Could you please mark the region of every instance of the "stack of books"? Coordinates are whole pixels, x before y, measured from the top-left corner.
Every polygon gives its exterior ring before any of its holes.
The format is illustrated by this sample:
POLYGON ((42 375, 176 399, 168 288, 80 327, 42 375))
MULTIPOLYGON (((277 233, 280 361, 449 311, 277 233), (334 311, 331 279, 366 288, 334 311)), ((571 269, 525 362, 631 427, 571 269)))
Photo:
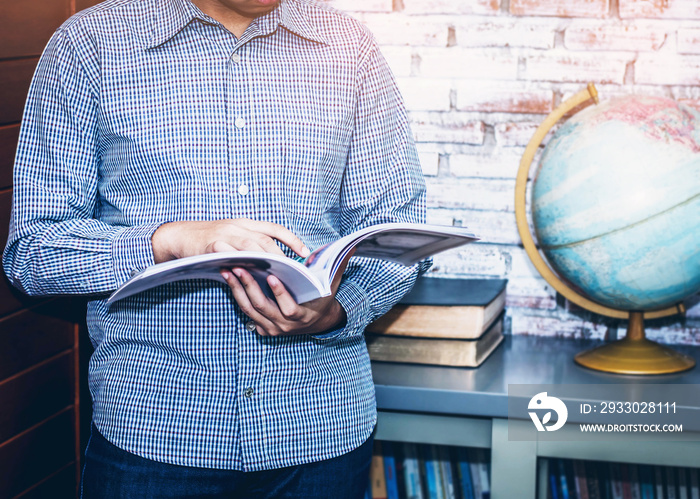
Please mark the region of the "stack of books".
POLYGON ((370 359, 378 361, 399 362, 464 367, 475 367, 481 365, 503 340, 503 321, 507 280, 496 279, 453 279, 420 277, 410 292, 384 316, 368 326, 366 336, 370 359))

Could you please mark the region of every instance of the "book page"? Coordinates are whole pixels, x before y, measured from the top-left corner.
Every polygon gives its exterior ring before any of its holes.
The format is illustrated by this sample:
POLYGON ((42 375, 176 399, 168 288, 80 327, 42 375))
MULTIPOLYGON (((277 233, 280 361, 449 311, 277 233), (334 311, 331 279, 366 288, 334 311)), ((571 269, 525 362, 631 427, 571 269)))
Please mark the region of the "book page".
POLYGON ((307 267, 321 279, 331 282, 344 258, 355 248, 354 256, 381 259, 409 266, 442 251, 477 240, 476 236, 465 228, 422 224, 400 223, 387 223, 367 227, 344 237, 313 252, 306 262, 307 267))
POLYGON ((204 254, 175 260, 154 265, 138 273, 116 290, 108 299, 108 304, 160 285, 187 279, 209 279, 225 283, 219 272, 221 268, 229 269, 233 267, 245 268, 254 277, 263 290, 272 298, 271 291, 266 281, 267 276, 274 275, 281 281, 298 303, 329 295, 330 290, 309 273, 302 264, 288 257, 267 253, 249 252, 241 251, 204 254))

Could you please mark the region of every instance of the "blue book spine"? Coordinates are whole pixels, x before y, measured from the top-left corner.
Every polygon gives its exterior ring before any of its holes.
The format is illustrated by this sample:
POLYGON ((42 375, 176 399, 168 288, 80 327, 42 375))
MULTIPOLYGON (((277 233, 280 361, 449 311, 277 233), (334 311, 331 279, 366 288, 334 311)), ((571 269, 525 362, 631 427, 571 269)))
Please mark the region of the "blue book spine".
POLYGON ((395 460, 393 455, 387 451, 385 445, 383 458, 384 460, 384 467, 387 491, 387 499, 400 499, 398 489, 395 460))
POLYGON ((462 493, 462 499, 475 499, 473 493, 473 485, 471 477, 468 455, 466 449, 461 447, 457 449, 457 468, 459 472, 460 484, 460 489, 462 493))
POLYGON ((425 475, 426 479, 426 485, 429 498, 438 498, 438 477, 435 471, 435 462, 432 451, 429 445, 422 445, 421 450, 423 451, 425 475))
POLYGON ((558 488, 558 475, 554 467, 556 463, 554 459, 550 459, 549 464, 549 483, 552 499, 560 499, 558 488))
POLYGON ((565 462, 559 458, 558 462, 559 468, 559 476, 561 485, 562 499, 569 499, 569 495, 568 486, 565 462))

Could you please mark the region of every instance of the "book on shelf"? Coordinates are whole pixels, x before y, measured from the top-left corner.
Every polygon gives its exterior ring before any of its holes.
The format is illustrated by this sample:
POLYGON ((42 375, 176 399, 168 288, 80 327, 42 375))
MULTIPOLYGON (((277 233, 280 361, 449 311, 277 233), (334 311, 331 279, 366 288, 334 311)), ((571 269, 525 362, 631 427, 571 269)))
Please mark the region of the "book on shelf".
POLYGON ((476 339, 454 339, 409 337, 365 333, 370 359, 377 361, 398 362, 461 367, 478 367, 496 349, 503 339, 503 316, 501 315, 482 336, 476 339))
POLYGON ((666 467, 666 499, 677 499, 676 486, 676 477, 675 468, 671 467, 666 467))
POLYGON ((573 460, 573 469, 574 481, 576 492, 578 499, 589 499, 589 495, 587 479, 585 467, 585 463, 580 460, 573 460))
POLYGON ((604 496, 601 494, 598 467, 597 463, 589 461, 584 461, 587 483, 587 488, 589 496, 589 499, 604 499, 604 496))
POLYGON ((475 499, 474 492, 469 464, 469 459, 466 448, 458 447, 456 450, 456 462, 457 476, 459 480, 461 495, 462 499, 475 499))
POLYGON ((370 475, 371 495, 372 499, 387 499, 387 490, 384 467, 384 462, 382 454, 381 442, 378 441, 374 443, 374 447, 370 465, 370 475))
POLYGON ((422 499, 424 498, 421 474, 421 465, 417 445, 413 443, 403 443, 403 461, 404 481, 407 499, 422 499))
POLYGON ((445 499, 456 499, 455 483, 452 468, 452 459, 450 455, 449 448, 445 446, 437 446, 438 460, 440 467, 442 482, 442 486, 445 499))
POLYGON ((409 266, 440 252, 472 242, 479 239, 465 228, 424 224, 404 223, 386 223, 370 226, 345 236, 314 251, 306 258, 301 260, 271 253, 242 251, 218 252, 182 258, 153 265, 137 273, 117 289, 107 300, 110 304, 116 301, 166 283, 189 279, 207 279, 224 282, 219 269, 237 267, 246 268, 266 292, 271 293, 266 282, 268 275, 274 275, 279 279, 298 303, 303 303, 317 298, 332 295, 331 284, 344 259, 352 252, 353 256, 379 259, 409 266))
POLYGON ((689 468, 689 473, 690 499, 700 499, 700 485, 698 475, 698 468, 689 468))
POLYGON ((471 339, 480 337, 496 319, 504 308, 507 280, 497 279, 455 279, 420 277, 410 292, 396 305, 383 316, 368 326, 367 332, 401 336, 434 337, 460 339, 471 339))
POLYGON ((642 499, 641 486, 639 475, 639 467, 635 464, 629 464, 628 469, 628 474, 630 485, 631 499, 642 499))
POLYGON ((385 442, 381 445, 380 452, 384 461, 384 469, 387 494, 387 499, 400 499, 399 489, 396 470, 396 462, 393 451, 391 448, 391 442, 385 442))
POLYGON ((689 499, 689 495, 686 470, 683 468, 677 468, 678 478, 677 483, 678 481, 678 499, 689 499))
POLYGON ((419 450, 422 454, 426 480, 427 496, 431 499, 444 499, 444 495, 442 485, 442 481, 440 465, 438 459, 436 446, 431 444, 419 444, 419 450))

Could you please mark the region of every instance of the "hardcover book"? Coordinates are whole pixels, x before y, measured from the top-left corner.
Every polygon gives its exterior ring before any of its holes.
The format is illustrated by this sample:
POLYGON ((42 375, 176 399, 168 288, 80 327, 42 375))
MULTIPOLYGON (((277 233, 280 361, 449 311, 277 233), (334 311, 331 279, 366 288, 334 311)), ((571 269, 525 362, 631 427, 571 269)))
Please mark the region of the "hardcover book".
POLYGON ((399 362, 460 367, 477 367, 490 355, 503 340, 503 322, 502 317, 493 323, 487 332, 477 339, 451 339, 407 337, 366 333, 366 339, 370 358, 375 361, 399 362))
POLYGON ((106 302, 111 303, 160 285, 186 279, 208 279, 224 282, 219 269, 238 267, 246 268, 266 292, 271 293, 266 282, 267 275, 276 275, 299 304, 318 298, 331 295, 331 284, 343 260, 354 250, 353 256, 379 259, 410 266, 437 253, 475 241, 477 237, 465 228, 459 227, 406 223, 387 223, 369 226, 316 249, 303 261, 271 253, 240 251, 212 253, 182 258, 157 264, 140 271, 118 288, 106 302))
POLYGON ((403 336, 431 337, 468 339, 480 337, 496 319, 505 306, 506 288, 507 280, 495 279, 453 279, 420 277, 411 291, 396 305, 383 316, 368 326, 367 332, 403 336))

